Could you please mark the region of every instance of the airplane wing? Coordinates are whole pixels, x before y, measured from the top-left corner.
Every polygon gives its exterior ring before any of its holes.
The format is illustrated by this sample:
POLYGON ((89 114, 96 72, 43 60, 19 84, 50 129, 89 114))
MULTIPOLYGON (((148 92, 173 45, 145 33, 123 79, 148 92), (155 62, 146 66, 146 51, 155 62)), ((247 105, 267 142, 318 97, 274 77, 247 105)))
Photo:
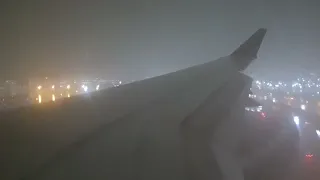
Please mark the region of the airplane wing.
MULTIPOLYGON (((106 179, 185 179, 189 176, 186 169, 194 164, 200 163, 201 165, 190 169, 199 169, 193 175, 203 171, 201 167, 207 167, 196 160, 187 162, 185 154, 203 154, 202 160, 212 155, 206 151, 200 151, 192 150, 194 145, 205 148, 198 140, 206 137, 206 142, 211 140, 212 133, 215 132, 215 137, 226 138, 225 131, 229 131, 240 122, 229 121, 221 122, 222 119, 232 119, 235 112, 231 109, 238 105, 241 97, 247 97, 247 91, 252 82, 251 78, 239 72, 245 69, 257 56, 258 50, 266 33, 266 29, 258 29, 249 39, 230 55, 219 59, 164 75, 124 85, 114 88, 64 100, 60 104, 50 103, 20 109, 0 114, 1 142, 0 154, 1 160, 0 179, 106 179)), ((215 163, 218 174, 225 169, 219 158, 213 156, 214 162, 208 162, 211 168, 215 163)), ((220 153, 221 149, 215 149, 215 152, 220 153)), ((223 161, 230 162, 225 158, 223 161)))

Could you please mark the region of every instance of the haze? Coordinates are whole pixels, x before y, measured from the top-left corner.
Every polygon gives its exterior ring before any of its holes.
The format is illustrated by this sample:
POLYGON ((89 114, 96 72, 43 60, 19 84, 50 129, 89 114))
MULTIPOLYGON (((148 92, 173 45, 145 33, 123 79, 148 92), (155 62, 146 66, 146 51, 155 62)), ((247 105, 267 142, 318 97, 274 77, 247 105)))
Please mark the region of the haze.
POLYGON ((256 73, 276 71, 283 75, 281 69, 286 68, 293 72, 306 70, 317 72, 319 68, 320 28, 318 17, 320 17, 319 2, 315 0, 304 1, 300 0, 246 0, 240 1, 234 0, 206 1, 202 0, 192 1, 187 0, 183 1, 170 0, 100 1, 95 0, 85 1, 30 1, 3 2, 1 13, 0 46, 0 79, 50 75, 95 75, 126 79, 130 78, 137 79, 162 74, 185 67, 209 61, 229 54, 250 35, 257 29, 261 27, 268 28, 268 34, 263 44, 258 59, 249 69, 249 73, 256 73))

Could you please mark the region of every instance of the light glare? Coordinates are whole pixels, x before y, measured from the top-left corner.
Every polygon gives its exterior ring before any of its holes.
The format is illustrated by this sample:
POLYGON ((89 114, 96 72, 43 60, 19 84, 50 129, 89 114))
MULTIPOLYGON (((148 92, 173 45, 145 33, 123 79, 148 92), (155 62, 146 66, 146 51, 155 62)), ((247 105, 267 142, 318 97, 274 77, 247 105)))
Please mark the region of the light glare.
POLYGON ((39 93, 38 98, 38 103, 40 104, 42 101, 41 95, 39 93))

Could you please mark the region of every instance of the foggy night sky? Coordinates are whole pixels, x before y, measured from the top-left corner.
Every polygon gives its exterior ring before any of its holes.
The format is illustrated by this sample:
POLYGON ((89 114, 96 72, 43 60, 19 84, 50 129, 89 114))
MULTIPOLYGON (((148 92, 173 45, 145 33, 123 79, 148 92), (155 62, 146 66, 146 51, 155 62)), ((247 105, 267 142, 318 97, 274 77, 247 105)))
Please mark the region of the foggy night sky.
POLYGON ((267 35, 260 51, 258 60, 249 68, 250 72, 267 72, 274 69, 284 74, 282 70, 289 67, 300 71, 299 65, 304 69, 320 72, 320 20, 320 2, 316 0, 205 0, 184 1, 170 0, 112 0, 108 1, 86 0, 43 1, 25 0, 16 2, 9 1, 0 5, 0 63, 0 79, 62 74, 60 75, 91 74, 108 77, 127 78, 139 78, 161 74, 218 58, 229 54, 259 28, 264 27, 268 29, 267 35))

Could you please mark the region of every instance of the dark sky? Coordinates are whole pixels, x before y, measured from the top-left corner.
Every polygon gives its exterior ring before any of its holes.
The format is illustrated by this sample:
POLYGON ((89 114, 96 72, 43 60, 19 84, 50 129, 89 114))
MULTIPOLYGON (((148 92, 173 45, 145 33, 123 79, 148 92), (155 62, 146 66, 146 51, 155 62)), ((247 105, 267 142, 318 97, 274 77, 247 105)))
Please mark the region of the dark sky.
POLYGON ((261 27, 268 27, 268 32, 260 53, 259 59, 247 70, 251 72, 278 71, 283 73, 285 68, 294 68, 294 71, 300 71, 299 67, 315 70, 320 66, 320 20, 320 2, 316 0, 211 0, 178 1, 174 0, 98 0, 92 0, 34 1, 30 0, 10 1, 1 4, 0 53, 0 78, 17 78, 47 74, 52 75, 94 74, 122 78, 127 77, 138 78, 160 74, 192 65, 212 60, 230 53, 256 30, 261 27))

